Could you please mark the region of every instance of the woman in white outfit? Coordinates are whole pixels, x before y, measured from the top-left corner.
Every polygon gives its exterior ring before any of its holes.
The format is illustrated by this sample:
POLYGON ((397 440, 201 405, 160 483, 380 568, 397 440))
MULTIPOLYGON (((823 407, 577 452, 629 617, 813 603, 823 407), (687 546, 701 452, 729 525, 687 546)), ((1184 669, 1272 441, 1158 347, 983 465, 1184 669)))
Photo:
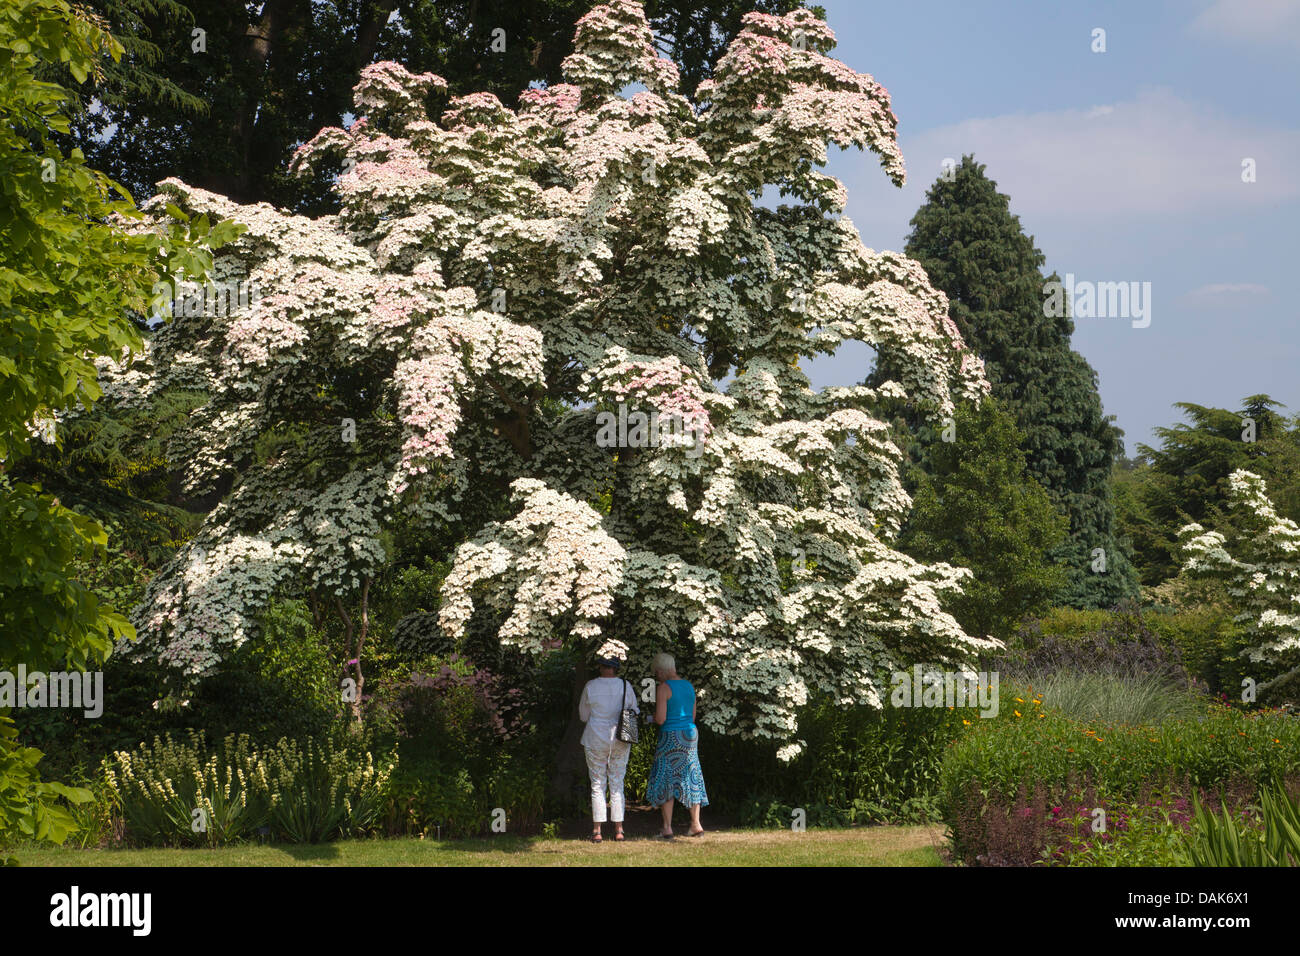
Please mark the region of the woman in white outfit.
POLYGON ((586 726, 581 742, 585 751, 591 786, 591 803, 593 823, 592 841, 602 842, 602 826, 607 816, 606 787, 609 791, 608 815, 615 825, 615 841, 623 841, 624 799, 624 778, 631 747, 630 743, 615 739, 620 710, 628 708, 640 713, 632 684, 616 676, 621 662, 612 658, 604 658, 599 661, 600 676, 591 680, 585 685, 579 704, 579 714, 586 726))

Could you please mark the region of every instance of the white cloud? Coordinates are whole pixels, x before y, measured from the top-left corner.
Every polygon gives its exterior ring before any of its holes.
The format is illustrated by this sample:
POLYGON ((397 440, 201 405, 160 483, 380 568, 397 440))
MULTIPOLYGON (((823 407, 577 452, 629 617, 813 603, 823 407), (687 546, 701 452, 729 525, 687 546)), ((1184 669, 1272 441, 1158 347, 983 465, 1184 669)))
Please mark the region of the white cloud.
MULTIPOLYGON (((1300 192, 1300 132, 1236 118, 1160 89, 1142 92, 1132 100, 1077 109, 973 119, 903 138, 902 149, 908 160, 910 185, 890 200, 871 188, 873 210, 864 218, 874 218, 896 203, 914 210, 941 169, 942 160, 973 153, 1002 191, 1013 197, 1012 210, 1036 223, 1089 221, 1113 223, 1159 215, 1247 210, 1293 200, 1300 192), (1256 182, 1242 182, 1242 163, 1247 158, 1255 160, 1256 182)), ((850 188, 867 184, 871 177, 861 176, 850 188)))
POLYGON ((1195 18, 1189 28, 1192 33, 1215 39, 1227 38, 1248 44, 1289 48, 1300 50, 1300 4, 1293 0, 1218 0, 1195 18))

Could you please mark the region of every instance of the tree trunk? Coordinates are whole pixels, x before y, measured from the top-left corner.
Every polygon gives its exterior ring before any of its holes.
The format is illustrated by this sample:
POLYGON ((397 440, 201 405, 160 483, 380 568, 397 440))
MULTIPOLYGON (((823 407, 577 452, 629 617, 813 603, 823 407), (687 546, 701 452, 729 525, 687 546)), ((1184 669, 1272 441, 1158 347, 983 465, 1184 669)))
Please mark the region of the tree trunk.
POLYGON ((310 20, 311 5, 305 0, 267 0, 262 4, 258 21, 247 26, 234 38, 232 66, 244 81, 242 102, 232 113, 228 126, 228 135, 238 161, 231 174, 217 176, 220 192, 239 202, 252 202, 257 199, 262 176, 278 165, 282 157, 268 153, 269 158, 254 156, 255 147, 262 141, 263 132, 258 123, 259 105, 277 97, 276 79, 270 75, 276 48, 287 28, 300 27, 310 20), (256 168, 260 161, 270 169, 256 168))
POLYGON ((353 721, 353 730, 360 730, 362 723, 361 697, 364 681, 360 660, 361 648, 364 643, 368 626, 368 592, 370 579, 366 578, 363 584, 361 599, 361 626, 360 639, 353 643, 356 632, 355 623, 347 611, 340 597, 335 598, 336 608, 344 625, 343 645, 346 656, 342 669, 341 685, 355 673, 352 700, 348 702, 353 721))
POLYGON ((351 659, 355 659, 356 687, 356 697, 353 707, 353 713, 355 720, 355 726, 359 731, 363 723, 362 707, 362 698, 365 680, 362 668, 362 655, 368 633, 369 618, 368 613, 368 594, 371 582, 370 578, 366 577, 363 582, 361 594, 361 625, 355 649, 351 659))
POLYGON ((358 32, 358 38, 356 46, 357 58, 357 74, 371 63, 379 36, 387 24, 389 18, 397 5, 397 0, 378 0, 371 6, 363 7, 361 14, 362 19, 358 32))

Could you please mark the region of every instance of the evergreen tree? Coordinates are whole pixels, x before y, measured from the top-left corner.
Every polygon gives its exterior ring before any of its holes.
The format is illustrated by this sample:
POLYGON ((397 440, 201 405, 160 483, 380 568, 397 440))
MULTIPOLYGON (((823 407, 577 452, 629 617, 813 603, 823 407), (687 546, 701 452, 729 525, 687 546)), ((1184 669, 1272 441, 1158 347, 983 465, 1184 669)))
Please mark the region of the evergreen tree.
POLYGON ((900 549, 920 560, 940 560, 971 569, 974 578, 953 601, 953 615, 968 633, 1007 639, 1024 616, 1044 610, 1065 581, 1065 570, 1052 560, 1052 552, 1065 537, 1066 520, 1054 507, 1046 492, 1030 477, 1020 445, 1023 439, 1010 415, 992 398, 977 406, 961 405, 954 418, 951 441, 939 441, 930 448, 931 473, 920 473, 913 511, 900 539, 900 549))
MULTIPOLYGON (((905 248, 908 256, 921 262, 935 287, 949 296, 949 314, 965 342, 983 358, 995 397, 1003 403, 1025 436, 1024 447, 1028 470, 1069 520, 1069 533, 1054 555, 1067 574, 1058 602, 1075 607, 1110 607, 1136 591, 1136 576, 1116 537, 1109 479, 1113 462, 1122 449, 1122 433, 1103 412, 1095 370, 1069 345, 1074 326, 1069 314, 1051 318, 1044 308, 1046 280, 1041 271, 1046 259, 1009 210, 1009 200, 984 173, 985 167, 967 155, 950 175, 939 178, 911 222, 913 228, 905 248)), ((895 376, 888 364, 880 364, 871 377, 876 384, 895 376)), ((925 451, 919 457, 923 471, 934 468, 925 451)))
POLYGON ((1176 574, 1181 563, 1178 540, 1181 527, 1191 522, 1231 528, 1236 517, 1229 505, 1229 477, 1237 470, 1251 471, 1266 481, 1277 510, 1285 518, 1300 519, 1300 428, 1276 410, 1281 404, 1265 394, 1246 397, 1239 411, 1182 403, 1176 405, 1191 421, 1155 430, 1160 447, 1141 445, 1132 468, 1117 475, 1119 529, 1133 541, 1133 553, 1144 585, 1156 585, 1176 574))

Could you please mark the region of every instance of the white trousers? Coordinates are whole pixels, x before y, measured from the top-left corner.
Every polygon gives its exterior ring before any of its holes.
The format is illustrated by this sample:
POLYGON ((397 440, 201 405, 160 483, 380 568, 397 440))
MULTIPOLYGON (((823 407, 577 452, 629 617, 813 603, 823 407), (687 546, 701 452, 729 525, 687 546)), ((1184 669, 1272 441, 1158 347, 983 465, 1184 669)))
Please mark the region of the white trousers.
POLYGON ((591 786, 591 806, 593 823, 604 823, 607 817, 606 788, 609 792, 609 818, 616 823, 624 822, 624 780, 631 747, 630 743, 623 741, 612 741, 609 745, 595 748, 584 747, 591 786))

